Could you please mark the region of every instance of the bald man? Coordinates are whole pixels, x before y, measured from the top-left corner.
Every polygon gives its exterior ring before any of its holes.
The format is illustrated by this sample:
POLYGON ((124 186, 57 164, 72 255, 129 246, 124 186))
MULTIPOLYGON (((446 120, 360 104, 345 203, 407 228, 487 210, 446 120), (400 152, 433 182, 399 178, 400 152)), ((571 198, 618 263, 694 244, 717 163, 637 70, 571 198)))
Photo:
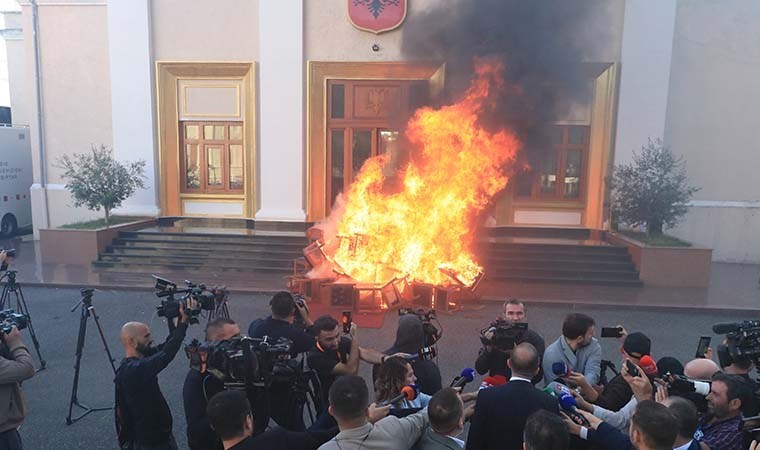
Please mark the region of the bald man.
POLYGON ((172 432, 172 417, 171 412, 158 384, 158 373, 166 367, 173 360, 180 348, 188 327, 188 316, 180 303, 179 322, 165 342, 157 348, 152 346, 153 342, 149 326, 138 322, 128 322, 122 327, 120 336, 125 352, 125 357, 117 371, 115 379, 116 401, 116 422, 118 438, 122 448, 130 448, 136 450, 178 450, 172 432), (131 442, 131 447, 124 445, 131 442))
POLYGON ((717 363, 716 363, 710 359, 704 358, 697 358, 687 363, 684 367, 684 375, 690 378, 700 380, 710 380, 715 373, 720 372, 720 368, 717 363))

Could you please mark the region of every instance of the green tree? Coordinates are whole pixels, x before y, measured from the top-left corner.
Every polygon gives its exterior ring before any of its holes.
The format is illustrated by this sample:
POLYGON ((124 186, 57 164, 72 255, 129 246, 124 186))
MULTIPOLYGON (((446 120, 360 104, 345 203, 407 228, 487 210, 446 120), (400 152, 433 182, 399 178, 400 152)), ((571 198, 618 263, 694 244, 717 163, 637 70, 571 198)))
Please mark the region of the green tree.
POLYGON ((111 211, 118 207, 138 189, 145 188, 145 178, 144 171, 146 162, 142 160, 130 163, 122 163, 114 159, 112 149, 102 145, 98 147, 92 146, 90 152, 80 154, 66 155, 58 159, 56 167, 64 169, 63 178, 69 180, 65 186, 71 193, 76 207, 85 206, 91 210, 98 211, 102 208, 105 213, 105 224, 109 226, 111 211))
POLYGON ((635 152, 631 163, 615 167, 611 183, 612 191, 611 211, 618 222, 632 226, 645 225, 649 236, 662 234, 664 226, 673 227, 688 210, 687 204, 698 188, 688 185, 684 162, 682 158, 674 156, 670 149, 660 139, 650 140, 647 145, 641 148, 641 152, 635 152))

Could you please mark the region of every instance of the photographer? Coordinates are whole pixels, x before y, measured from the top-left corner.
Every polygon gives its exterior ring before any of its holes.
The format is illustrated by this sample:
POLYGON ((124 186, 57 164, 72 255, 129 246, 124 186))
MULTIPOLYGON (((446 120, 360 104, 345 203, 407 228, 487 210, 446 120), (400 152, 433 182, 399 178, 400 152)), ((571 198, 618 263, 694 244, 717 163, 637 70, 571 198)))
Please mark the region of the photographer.
MULTIPOLYGON (((161 450, 176 450, 177 446, 172 433, 172 417, 171 412, 158 384, 158 374, 173 360, 180 348, 187 330, 189 318, 183 303, 179 303, 179 322, 165 342, 156 349, 152 345, 153 341, 148 325, 137 322, 128 322, 122 327, 120 336, 125 352, 125 357, 118 368, 114 379, 116 395, 116 425, 119 442, 122 448, 138 450, 142 449, 161 450)), ((188 300, 188 309, 196 307, 194 300, 188 300)))
MULTIPOLYGON (((356 324, 352 322, 349 334, 341 336, 341 330, 339 322, 328 314, 318 318, 314 323, 314 329, 317 334, 316 349, 309 352, 307 356, 307 362, 310 368, 316 371, 321 385, 321 395, 323 403, 326 407, 329 400, 328 394, 331 386, 338 376, 345 375, 354 375, 358 373, 360 360, 373 364, 382 364, 387 356, 375 350, 360 347, 356 324)), ((403 353, 398 353, 390 356, 406 357, 410 355, 403 353)))
POLYGON ((712 450, 741 450, 742 444, 742 436, 738 431, 740 426, 742 414, 742 405, 749 401, 753 393, 739 375, 729 375, 717 372, 712 378, 711 389, 707 397, 708 407, 708 415, 702 419, 694 436, 698 440, 704 443, 712 450))
POLYGON ((553 343, 546 348, 542 364, 544 372, 544 380, 546 384, 550 383, 560 376, 553 369, 555 364, 562 365, 571 371, 583 374, 591 386, 599 383, 601 368, 601 346, 594 336, 595 332, 595 323, 594 319, 584 314, 574 313, 565 317, 562 327, 562 335, 553 343))
MULTIPOLYGON (((273 296, 270 302, 271 310, 271 316, 253 321, 249 327, 249 336, 255 338, 262 338, 267 335, 270 340, 275 342, 282 337, 292 341, 291 357, 295 358, 300 354, 313 349, 315 344, 315 337, 307 332, 313 327, 308 311, 303 301, 298 301, 290 292, 280 291, 273 296), (294 323, 297 317, 300 326, 294 323)), ((268 390, 269 401, 267 402, 270 417, 280 425, 294 431, 301 431, 305 429, 302 410, 303 405, 294 403, 293 383, 289 379, 273 381, 268 390)), ((258 414, 256 420, 256 430, 257 434, 265 429, 269 421, 262 409, 267 407, 264 403, 265 399, 253 399, 255 409, 258 414)))
MULTIPOLYGON (((186 377, 183 388, 183 397, 185 414, 187 425, 187 435, 188 445, 191 450, 213 450, 219 448, 219 442, 210 425, 206 413, 207 403, 215 394, 224 390, 224 383, 208 371, 202 371, 191 367, 186 377)), ((208 323, 204 339, 208 342, 213 342, 227 340, 240 335, 240 327, 232 320, 227 318, 219 317, 208 323)))
POLYGON ((2 337, 3 344, 0 353, 0 405, 2 409, 0 416, 0 449, 21 450, 23 446, 17 429, 23 422, 25 415, 25 406, 20 384, 23 381, 33 377, 35 373, 33 362, 31 355, 21 339, 21 334, 14 324, 9 332, 2 337))
POLYGON ((315 344, 315 338, 309 332, 313 324, 309 316, 308 310, 303 302, 298 302, 290 292, 280 291, 274 295, 270 301, 271 313, 267 318, 254 320, 249 326, 248 333, 249 337, 260 338, 267 336, 273 341, 283 337, 293 341, 292 352, 294 358, 299 354, 312 350, 315 344), (293 323, 297 314, 304 326, 298 326, 293 323))
MULTIPOLYGON (((475 368, 478 373, 482 375, 488 372, 489 376, 500 375, 504 375, 508 380, 511 376, 511 371, 507 364, 509 357, 510 349, 505 349, 489 344, 485 344, 481 350, 479 355, 475 363, 475 368)), ((508 324, 519 323, 527 323, 527 317, 524 304, 520 301, 516 299, 511 299, 504 304, 503 318, 508 324)), ((514 346, 524 342, 532 344, 538 352, 540 358, 543 358, 545 347, 545 341, 539 334, 532 330, 527 329, 518 333, 514 341, 514 346)), ((493 340, 495 330, 484 333, 484 338, 489 341, 493 340)), ((541 376, 540 371, 533 380, 534 384, 541 380, 541 376)), ((492 329, 498 323, 498 318, 496 323, 492 325, 492 329)))
MULTIPOLYGON (((422 320, 417 314, 407 314, 399 317, 398 326, 394 343, 390 348, 385 351, 385 354, 395 354, 400 352, 412 354, 419 354, 421 349, 426 346, 426 338, 422 320)), ((442 380, 439 368, 433 360, 421 359, 419 357, 410 362, 422 393, 433 395, 442 388, 442 380)), ((373 367, 373 379, 376 378, 376 374, 378 366, 373 367)))

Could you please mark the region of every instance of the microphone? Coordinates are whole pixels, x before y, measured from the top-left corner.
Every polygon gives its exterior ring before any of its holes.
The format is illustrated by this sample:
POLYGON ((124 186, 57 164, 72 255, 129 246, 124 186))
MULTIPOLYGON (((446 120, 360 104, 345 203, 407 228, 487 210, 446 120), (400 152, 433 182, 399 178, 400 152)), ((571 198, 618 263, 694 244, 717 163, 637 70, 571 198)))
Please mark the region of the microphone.
POLYGON ((499 386, 503 385, 507 383, 506 377, 503 375, 495 375, 493 376, 489 376, 484 378, 479 389, 480 390, 491 387, 499 386))
POLYGON ((559 396, 559 403, 564 411, 569 415, 574 422, 581 424, 585 426, 590 426, 590 424, 586 418, 578 412, 577 407, 577 403, 575 399, 572 395, 567 394, 563 394, 559 396))
POLYGON ((395 403, 403 399, 411 402, 417 397, 418 393, 418 387, 415 385, 407 385, 402 388, 400 393, 394 397, 388 400, 381 402, 376 406, 383 407, 395 403))
POLYGON ((550 383, 544 388, 544 392, 548 393, 558 398, 562 395, 570 395, 572 398, 572 393, 571 389, 567 386, 555 381, 550 383))
POLYGON ((740 325, 739 323, 720 323, 712 325, 712 329, 715 334, 726 334, 734 332, 739 331, 740 325))
POLYGON ((471 368, 466 368, 462 370, 460 375, 454 379, 450 385, 451 388, 457 388, 465 386, 469 382, 473 381, 475 372, 475 370, 471 368))
POLYGON ((658 368, 655 361, 649 355, 645 355, 640 359, 640 363, 639 365, 643 371, 647 376, 658 376, 658 368))
POLYGON ((571 368, 563 362, 556 362, 552 364, 552 370, 553 374, 559 377, 564 377, 569 376, 571 372, 571 368))

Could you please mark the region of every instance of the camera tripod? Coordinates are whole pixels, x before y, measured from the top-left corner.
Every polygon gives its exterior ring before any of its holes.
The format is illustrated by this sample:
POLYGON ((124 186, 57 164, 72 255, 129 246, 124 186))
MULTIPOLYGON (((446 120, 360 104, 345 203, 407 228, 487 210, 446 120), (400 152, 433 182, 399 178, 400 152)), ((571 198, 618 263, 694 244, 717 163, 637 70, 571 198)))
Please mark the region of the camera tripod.
POLYGON ((112 410, 114 406, 106 407, 92 408, 80 403, 77 397, 82 354, 85 341, 87 322, 89 317, 93 318, 99 333, 111 366, 114 373, 116 372, 115 361, 110 351, 101 325, 92 302, 92 297, 94 289, 81 289, 82 298, 71 310, 72 313, 79 307, 81 311, 80 321, 76 351, 76 359, 73 386, 66 423, 67 425, 71 425, 84 417, 90 413, 94 412, 112 410), (84 411, 80 414, 72 419, 73 408, 75 405, 84 411))
POLYGON ((40 362, 40 367, 38 370, 44 370, 46 366, 46 362, 42 357, 40 350, 40 345, 33 327, 32 318, 26 303, 21 286, 16 279, 17 270, 8 270, 0 277, 0 281, 6 279, 0 298, 0 310, 3 310, 10 305, 12 293, 15 299, 15 311, 25 315, 29 321, 27 326, 40 362))

